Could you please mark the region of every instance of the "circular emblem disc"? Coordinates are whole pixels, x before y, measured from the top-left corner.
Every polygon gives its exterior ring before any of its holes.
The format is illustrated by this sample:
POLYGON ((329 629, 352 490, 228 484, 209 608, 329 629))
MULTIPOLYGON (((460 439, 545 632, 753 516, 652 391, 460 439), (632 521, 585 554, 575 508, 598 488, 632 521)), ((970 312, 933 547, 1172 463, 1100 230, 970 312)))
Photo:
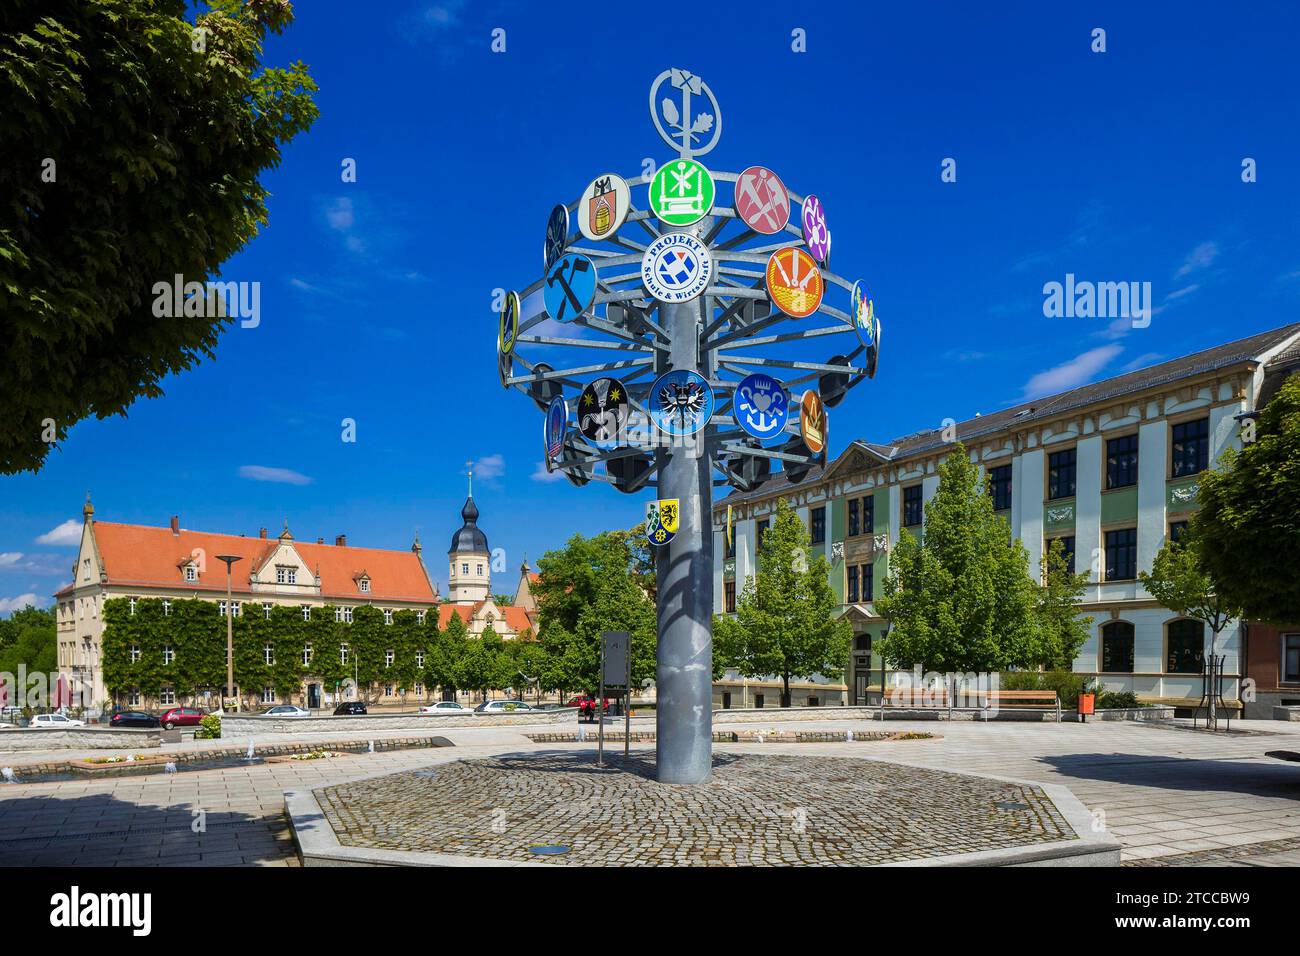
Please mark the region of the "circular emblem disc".
POLYGON ((560 204, 553 209, 548 220, 544 248, 544 267, 548 272, 551 267, 563 254, 566 246, 569 227, 569 214, 566 206, 560 204))
POLYGON ((795 318, 804 318, 814 313, 820 306, 824 291, 824 282, 816 264, 809 254, 800 249, 786 248, 774 252, 769 259, 766 271, 766 283, 769 299, 783 312, 795 318))
POLYGON ((587 440, 598 448, 607 449, 613 448, 622 442, 630 410, 626 389, 622 382, 615 378, 603 377, 595 380, 585 387, 579 396, 577 411, 578 430, 587 440))
POLYGON ((657 171, 651 181, 649 189, 649 200, 652 212, 660 221, 673 226, 689 226, 699 221, 711 211, 714 202, 715 186, 712 176, 702 164, 690 159, 676 159, 668 162, 657 171))
POLYGON ((776 437, 781 433, 788 419, 789 409, 788 395, 781 383, 770 375, 755 373, 749 375, 740 382, 736 389, 735 398, 736 417, 743 430, 753 437, 764 440, 776 437))
POLYGON ((514 348, 518 333, 520 312, 522 308, 520 298, 517 292, 511 291, 507 293, 499 318, 498 345, 499 352, 510 354, 514 348))
POLYGON ((819 198, 815 195, 808 195, 802 204, 802 232, 804 240, 813 256, 819 262, 826 262, 830 251, 830 237, 826 222, 825 210, 819 198))
POLYGON ((659 377, 652 386, 648 404, 651 420, 660 431, 669 436, 682 436, 691 435, 701 431, 712 417, 715 402, 713 391, 704 377, 694 370, 681 369, 667 372, 659 377))
POLYGON ((567 402, 563 396, 557 396, 551 403, 547 412, 544 428, 544 438, 547 469, 552 470, 554 465, 562 456, 567 425, 568 409, 567 402))
POLYGON ((850 301, 850 315, 860 342, 864 347, 869 347, 872 343, 873 327, 872 329, 873 304, 868 295, 866 284, 860 280, 855 282, 851 292, 850 301))
POLYGON ((579 202, 579 227, 583 236, 594 241, 607 239, 617 231, 623 222, 630 208, 630 190, 625 180, 614 174, 606 174, 595 179, 584 191, 579 202))
POLYGON ((809 390, 804 392, 800 407, 800 431, 803 443, 813 455, 821 454, 825 450, 827 441, 827 413, 820 397, 815 391, 809 390))
POLYGON ((571 322, 590 309, 594 301, 597 284, 597 272, 595 264, 585 256, 573 252, 563 256, 549 268, 543 283, 543 300, 548 314, 557 321, 571 322))
POLYGON ((662 236, 650 244, 643 255, 641 273, 643 283, 654 298, 667 303, 683 302, 696 297, 708 286, 712 276, 712 261, 707 246, 699 238, 683 233, 670 233, 662 236))
POLYGON ((774 172, 762 166, 753 166, 745 170, 738 178, 735 189, 735 210, 742 220, 750 229, 761 234, 770 235, 780 232, 788 224, 790 216, 790 199, 786 187, 774 172))

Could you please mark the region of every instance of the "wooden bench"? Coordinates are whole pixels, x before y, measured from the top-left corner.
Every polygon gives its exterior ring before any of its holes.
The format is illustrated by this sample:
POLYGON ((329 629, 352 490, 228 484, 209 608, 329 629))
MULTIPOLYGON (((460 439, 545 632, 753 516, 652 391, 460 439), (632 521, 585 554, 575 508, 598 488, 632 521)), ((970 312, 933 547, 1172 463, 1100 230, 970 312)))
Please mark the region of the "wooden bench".
POLYGON ((950 708, 947 690, 943 688, 898 687, 889 689, 884 696, 883 702, 886 706, 916 709, 946 709, 950 708))
POLYGON ((983 715, 987 720, 987 711, 994 708, 1002 709, 1055 711, 1058 723, 1061 719, 1061 706, 1059 696, 1055 690, 998 690, 972 689, 967 692, 968 697, 982 702, 981 709, 983 715))

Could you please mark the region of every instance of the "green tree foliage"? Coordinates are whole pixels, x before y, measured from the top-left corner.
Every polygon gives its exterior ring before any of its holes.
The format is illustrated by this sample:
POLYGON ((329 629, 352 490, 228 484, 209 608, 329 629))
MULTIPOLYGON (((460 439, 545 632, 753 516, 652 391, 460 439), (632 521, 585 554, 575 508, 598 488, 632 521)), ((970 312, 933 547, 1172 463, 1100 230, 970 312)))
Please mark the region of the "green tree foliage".
POLYGON ((634 688, 654 677, 656 636, 655 606, 645 587, 653 581, 647 577, 645 554, 635 546, 632 532, 612 531, 589 537, 574 535, 563 548, 548 552, 538 563, 540 578, 533 590, 538 602, 540 643, 546 654, 541 670, 544 688, 562 691, 595 691, 599 681, 600 634, 604 631, 629 631, 632 641, 632 678, 634 688))
POLYGON ((1072 573, 1061 539, 1054 539, 1041 561, 1041 571, 1044 583, 1039 590, 1036 608, 1044 650, 1044 658, 1041 662, 1050 670, 1069 670, 1083 645, 1090 636, 1090 620, 1079 613, 1080 600, 1087 585, 1088 576, 1086 572, 1072 573))
MULTIPOLYGON (((242 613, 234 618, 235 680, 248 707, 257 706, 263 686, 272 686, 281 700, 299 696, 306 676, 320 681, 327 692, 356 675, 360 692, 376 699, 386 683, 409 692, 416 682, 431 688, 443 684, 450 643, 438 631, 436 614, 431 611, 422 624, 413 610, 395 611, 392 625, 384 624, 382 611, 372 607, 355 607, 352 624, 336 622, 333 607, 312 608, 311 620, 303 620, 300 608, 274 605, 268 620, 261 605, 245 602, 242 613), (348 644, 349 661, 342 663, 341 644, 348 644), (423 652, 425 667, 417 664, 417 654, 423 652), (304 650, 309 651, 309 663, 304 664, 304 650)), ((103 668, 106 687, 117 697, 136 687, 148 703, 156 700, 163 685, 172 685, 179 697, 188 697, 206 688, 219 694, 225 686, 226 623, 215 602, 195 599, 173 601, 167 614, 160 599, 137 599, 133 614, 127 598, 115 598, 104 604, 103 668), (166 645, 175 651, 171 663, 163 662, 166 645), (138 658, 132 661, 132 647, 138 648, 138 658)))
POLYGON ((783 683, 782 706, 790 706, 789 686, 792 677, 820 674, 841 675, 847 666, 851 628, 847 621, 834 615, 838 603, 828 581, 830 568, 823 553, 809 561, 809 533, 802 520, 785 499, 779 499, 775 520, 765 535, 757 556, 758 574, 745 579, 735 616, 714 617, 714 658, 749 678, 780 674, 783 683))
POLYGON ((941 671, 998 671, 1013 667, 1033 667, 1050 661, 1063 652, 1045 642, 1036 609, 1039 605, 1038 584, 1030 577, 1027 553, 1019 539, 1013 539, 1006 522, 994 513, 991 497, 963 445, 959 443, 938 469, 939 483, 936 493, 926 505, 923 544, 905 530, 891 552, 884 597, 876 601, 876 609, 891 625, 879 648, 891 664, 941 671))
POLYGON ((1191 529, 1205 545, 1199 557, 1225 600, 1240 608, 1248 618, 1282 624, 1300 622, 1300 567, 1295 556, 1300 555, 1300 375, 1293 374, 1284 382, 1276 396, 1264 407, 1256 424, 1256 440, 1239 450, 1228 448, 1215 468, 1202 474, 1198 494, 1199 508, 1191 521, 1191 529))
POLYGON ((0 672, 17 675, 22 666, 28 674, 40 673, 49 674, 57 673, 57 648, 56 621, 53 609, 43 610, 29 605, 22 610, 14 611, 8 619, 0 619, 0 672))
POLYGON ((1207 568, 1203 555, 1209 549, 1197 533, 1189 530, 1175 543, 1167 541, 1155 557, 1151 572, 1139 572, 1138 578, 1143 587, 1163 606, 1178 614, 1204 622, 1216 636, 1235 618, 1241 615, 1241 609, 1221 594, 1207 568))
POLYGON ((267 34, 279 34, 293 19, 287 0, 212 0, 191 24, 186 0, 8 0, 0 5, 0 305, 0 336, 6 350, 0 399, 0 473, 39 469, 48 452, 45 419, 51 419, 58 441, 81 418, 122 414, 138 396, 159 396, 163 379, 211 355, 229 317, 155 317, 155 284, 182 275, 185 282, 206 282, 268 222, 267 194, 258 176, 279 164, 281 147, 316 119, 315 85, 303 64, 263 69, 260 61, 267 34))

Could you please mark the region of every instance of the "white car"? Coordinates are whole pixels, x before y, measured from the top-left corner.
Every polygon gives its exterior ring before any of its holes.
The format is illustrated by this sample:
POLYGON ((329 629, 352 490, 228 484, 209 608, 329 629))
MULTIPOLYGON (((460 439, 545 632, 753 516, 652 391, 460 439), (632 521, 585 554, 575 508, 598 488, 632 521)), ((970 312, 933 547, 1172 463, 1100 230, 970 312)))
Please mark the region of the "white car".
POLYGON ((534 709, 525 702, 514 700, 493 700, 479 705, 475 710, 479 713, 511 713, 530 712, 534 709))
POLYGON ((267 710, 262 716, 289 717, 306 717, 310 716, 310 711, 296 705, 285 704, 275 706, 267 710))
POLYGON ((29 727, 34 728, 58 728, 67 729, 75 727, 85 727, 85 722, 69 718, 62 714, 56 713, 32 716, 29 727))
POLYGON ((433 704, 420 707, 420 713, 425 714, 455 712, 466 712, 467 708, 455 701, 440 701, 433 704))

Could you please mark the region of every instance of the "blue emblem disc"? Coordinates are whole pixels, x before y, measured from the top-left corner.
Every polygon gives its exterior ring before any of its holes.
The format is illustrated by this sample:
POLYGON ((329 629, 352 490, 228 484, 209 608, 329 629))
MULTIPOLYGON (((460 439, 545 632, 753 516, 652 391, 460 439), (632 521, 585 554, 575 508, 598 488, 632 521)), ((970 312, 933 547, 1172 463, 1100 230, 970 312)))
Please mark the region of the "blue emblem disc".
POLYGON ((755 372, 743 379, 736 388, 735 403, 736 418, 742 429, 750 435, 760 440, 771 439, 781 434, 788 420, 789 410, 789 397, 783 385, 770 375, 755 372))
POLYGON ((554 320, 564 322, 572 322, 591 308, 595 296, 597 284, 597 272, 595 264, 583 255, 571 253, 563 256, 547 270, 543 285, 543 298, 546 310, 554 320))
POLYGON ((671 436, 684 436, 694 434, 702 430, 712 417, 715 402, 713 390, 703 376, 693 370, 681 369, 667 372, 660 376, 652 386, 648 404, 649 415, 655 426, 662 432, 671 436))

